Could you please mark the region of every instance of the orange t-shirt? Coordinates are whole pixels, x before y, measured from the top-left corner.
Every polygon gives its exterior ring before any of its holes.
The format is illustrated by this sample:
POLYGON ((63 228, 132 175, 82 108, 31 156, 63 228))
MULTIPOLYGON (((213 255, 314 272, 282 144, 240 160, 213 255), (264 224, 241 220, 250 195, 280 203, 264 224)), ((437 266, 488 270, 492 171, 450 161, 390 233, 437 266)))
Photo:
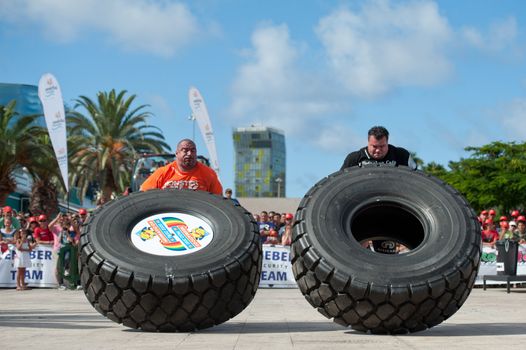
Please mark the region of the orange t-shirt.
POLYGON ((214 170, 198 162, 192 170, 188 172, 183 171, 178 168, 176 161, 175 161, 167 165, 157 169, 154 173, 149 176, 141 186, 140 190, 144 191, 157 188, 159 189, 172 188, 198 190, 210 192, 215 194, 222 195, 223 190, 221 185, 214 170))

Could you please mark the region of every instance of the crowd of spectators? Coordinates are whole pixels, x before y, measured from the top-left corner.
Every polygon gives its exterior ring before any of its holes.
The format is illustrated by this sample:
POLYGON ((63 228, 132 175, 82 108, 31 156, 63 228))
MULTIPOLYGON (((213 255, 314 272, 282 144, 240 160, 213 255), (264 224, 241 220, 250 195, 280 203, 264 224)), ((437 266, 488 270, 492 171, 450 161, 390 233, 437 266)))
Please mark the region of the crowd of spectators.
POLYGON ((509 215, 501 215, 496 221, 497 213, 493 208, 488 210, 482 210, 478 217, 482 230, 482 239, 483 245, 494 248, 497 241, 510 240, 515 241, 520 244, 526 244, 526 217, 517 210, 513 210, 509 215))
POLYGON ((281 213, 273 211, 263 211, 259 214, 253 214, 254 219, 258 225, 262 244, 282 245, 290 246, 292 241, 293 214, 289 213, 281 213))
MULTIPOLYGON (((253 219, 257 222, 262 244, 291 246, 292 241, 292 230, 294 215, 291 213, 280 213, 276 211, 263 211, 259 214, 253 213, 253 219)), ((236 205, 240 205, 239 201, 232 197, 233 190, 227 187, 224 192, 224 197, 233 201, 236 205)))
POLYGON ((75 288, 80 289, 78 266, 80 231, 80 227, 87 217, 88 213, 86 209, 81 209, 76 213, 60 213, 50 221, 47 216, 43 214, 35 216, 22 212, 16 213, 10 206, 4 206, 0 220, 0 252, 15 251, 16 255, 14 262, 17 273, 16 282, 18 290, 29 290, 24 280, 25 268, 30 267, 29 253, 38 245, 51 247, 57 262, 55 271, 57 280, 59 284, 59 289, 65 290, 66 286, 63 279, 67 278, 69 289, 75 288))
MULTIPOLYGON (((514 210, 508 215, 501 215, 497 221, 496 211, 492 209, 481 211, 478 219, 481 225, 482 233, 482 241, 484 246, 495 248, 496 242, 508 239, 516 242, 520 244, 526 244, 526 216, 522 214, 518 210, 514 210)), ((280 213, 273 211, 263 211, 259 214, 253 214, 254 219, 258 224, 262 243, 267 244, 290 245, 292 238, 293 214, 289 213, 280 213)))

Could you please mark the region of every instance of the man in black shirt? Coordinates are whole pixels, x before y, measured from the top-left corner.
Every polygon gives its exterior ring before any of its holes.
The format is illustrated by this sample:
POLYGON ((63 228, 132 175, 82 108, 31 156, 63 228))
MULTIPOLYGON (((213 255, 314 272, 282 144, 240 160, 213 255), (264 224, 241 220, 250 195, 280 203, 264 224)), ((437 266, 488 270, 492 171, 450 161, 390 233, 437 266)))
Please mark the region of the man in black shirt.
MULTIPOLYGON (((341 169, 342 170, 349 167, 356 166, 364 167, 369 166, 397 166, 402 165, 411 167, 412 169, 416 169, 416 164, 413 160, 410 154, 406 149, 388 144, 389 133, 386 128, 379 126, 374 126, 368 132, 368 145, 359 150, 351 153, 346 157, 341 169)), ((376 252, 387 254, 397 254, 396 242, 388 240, 372 240, 373 247, 376 252)))
POLYGON ((386 128, 379 126, 373 126, 368 132, 368 145, 359 150, 351 153, 346 157, 341 169, 342 170, 348 167, 355 166, 393 166, 404 165, 416 169, 416 164, 413 160, 410 154, 406 149, 388 144, 389 133, 386 128))

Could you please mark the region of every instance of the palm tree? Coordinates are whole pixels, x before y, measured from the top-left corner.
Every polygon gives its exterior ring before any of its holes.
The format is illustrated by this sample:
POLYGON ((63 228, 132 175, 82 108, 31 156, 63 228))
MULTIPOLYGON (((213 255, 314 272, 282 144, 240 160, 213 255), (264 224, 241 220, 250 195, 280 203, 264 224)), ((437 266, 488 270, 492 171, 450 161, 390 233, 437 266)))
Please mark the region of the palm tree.
POLYGON ((30 205, 29 209, 33 215, 44 214, 49 216, 59 211, 58 204, 58 187, 65 189, 64 185, 61 180, 62 178, 59 166, 55 156, 47 129, 42 128, 35 138, 41 146, 38 150, 38 154, 34 154, 32 166, 28 169, 33 178, 33 184, 31 194, 30 205))
POLYGON ((424 163, 424 161, 419 157, 418 157, 416 152, 410 152, 412 158, 416 165, 418 169, 421 169, 424 163))
POLYGON ((424 166, 422 170, 430 174, 440 178, 444 179, 448 172, 446 168, 442 165, 438 163, 434 162, 430 162, 424 166))
POLYGON ((30 168, 34 159, 34 155, 40 147, 34 137, 38 133, 41 128, 35 125, 35 121, 38 115, 33 115, 21 116, 15 111, 16 101, 14 100, 5 105, 0 105, 0 203, 4 203, 10 193, 16 190, 16 184, 13 178, 13 172, 19 167, 25 167, 30 168))
POLYGON ((68 144, 72 167, 70 183, 74 184, 81 188, 83 194, 90 183, 97 182, 101 190, 101 200, 106 201, 111 199, 112 194, 121 192, 129 185, 134 156, 138 153, 147 152, 161 153, 170 150, 159 128, 147 124, 147 119, 152 114, 142 110, 148 105, 142 105, 136 108, 130 109, 136 95, 125 98, 126 90, 117 93, 114 89, 109 92, 98 92, 96 102, 85 96, 80 96, 76 101, 75 109, 80 107, 87 111, 87 115, 75 110, 70 112, 67 118, 69 135, 68 144))

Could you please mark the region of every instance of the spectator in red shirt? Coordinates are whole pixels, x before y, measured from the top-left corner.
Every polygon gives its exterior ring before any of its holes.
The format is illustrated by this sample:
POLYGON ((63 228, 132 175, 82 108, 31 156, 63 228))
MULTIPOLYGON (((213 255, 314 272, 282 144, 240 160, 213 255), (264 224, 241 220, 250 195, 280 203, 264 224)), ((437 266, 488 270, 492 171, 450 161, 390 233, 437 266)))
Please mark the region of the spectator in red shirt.
POLYGON ((289 213, 285 214, 285 225, 280 229, 281 243, 283 245, 287 245, 287 246, 291 245, 292 239, 292 232, 293 218, 293 214, 289 213))
MULTIPOLYGON (((54 236, 50 229, 49 230, 49 225, 48 220, 46 215, 43 214, 38 217, 39 227, 36 227, 34 231, 34 238, 38 244, 53 246, 54 242, 54 236)), ((55 220, 54 219, 52 223, 53 225, 55 220)))
POLYGON ((507 231, 509 227, 508 220, 506 216, 501 216, 499 220, 499 228, 498 230, 500 236, 502 233, 507 231))
POLYGON ((273 229, 271 230, 270 230, 268 235, 264 243, 265 244, 267 244, 276 245, 280 243, 279 240, 279 235, 277 231, 273 229))
POLYGON ((484 223, 484 229, 482 232, 482 241, 484 246, 487 246, 494 247, 496 242, 499 238, 499 234, 498 233, 495 229, 495 225, 492 220, 488 218, 484 223))
POLYGON ((522 244, 526 243, 526 217, 522 215, 517 218, 517 227, 516 234, 518 238, 520 244, 522 244))
POLYGON ((479 220, 481 223, 483 225, 488 217, 488 212, 487 210, 483 210, 483 212, 482 210, 479 216, 479 220))
POLYGON ((88 214, 87 210, 83 208, 80 208, 78 212, 80 218, 79 223, 81 225, 87 220, 88 214))
POLYGON ((4 221, 6 217, 10 217, 12 221, 12 226, 16 229, 20 229, 21 227, 20 223, 16 215, 13 215, 13 210, 10 206, 6 206, 2 208, 2 214, 0 218, 0 228, 4 228, 4 221))
POLYGON ((493 221, 495 217, 496 213, 497 212, 493 209, 490 209, 488 212, 488 219, 491 219, 493 221))
POLYGON ((28 230, 30 235, 33 236, 34 236, 34 232, 37 227, 39 227, 38 217, 33 216, 29 218, 29 225, 28 230))

